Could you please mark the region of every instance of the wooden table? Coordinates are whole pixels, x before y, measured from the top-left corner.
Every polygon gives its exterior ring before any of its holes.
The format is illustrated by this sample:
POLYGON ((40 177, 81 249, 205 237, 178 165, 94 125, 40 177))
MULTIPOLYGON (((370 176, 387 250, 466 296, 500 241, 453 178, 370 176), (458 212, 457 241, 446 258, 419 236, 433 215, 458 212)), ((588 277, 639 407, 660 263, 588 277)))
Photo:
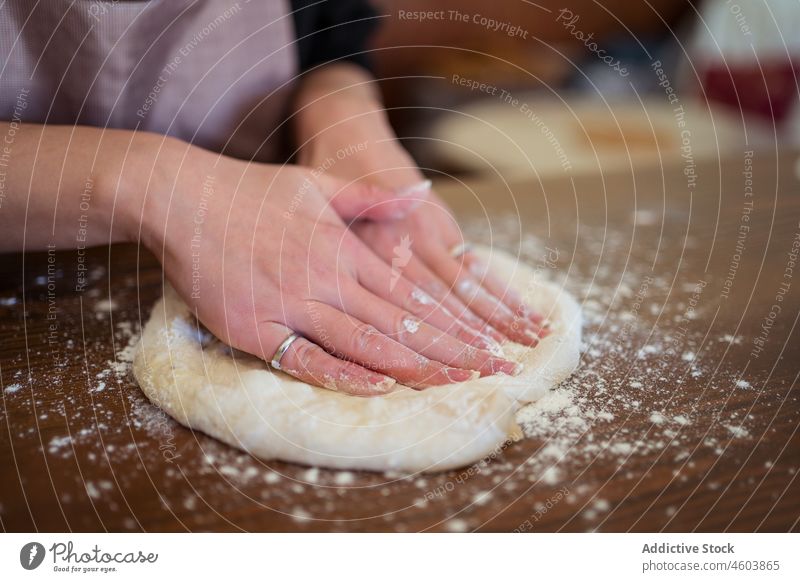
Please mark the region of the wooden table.
POLYGON ((751 157, 744 152, 730 160, 696 167, 696 181, 687 176, 684 164, 662 169, 514 184, 492 183, 444 186, 441 193, 452 201, 470 237, 508 248, 523 240, 522 257, 541 265, 584 302, 586 320, 583 365, 564 391, 578 408, 552 411, 521 440, 490 461, 461 471, 422 476, 345 474, 253 459, 164 417, 145 400, 126 368, 124 351, 161 291, 161 270, 152 255, 133 246, 6 256, 0 260, 0 379, 3 387, 0 420, 0 519, 4 530, 75 531, 291 530, 310 531, 522 530, 529 531, 782 531, 799 529, 800 404, 798 400, 800 264, 789 265, 792 244, 800 242, 800 198, 796 153, 752 155, 753 196, 746 195, 745 171, 751 157))

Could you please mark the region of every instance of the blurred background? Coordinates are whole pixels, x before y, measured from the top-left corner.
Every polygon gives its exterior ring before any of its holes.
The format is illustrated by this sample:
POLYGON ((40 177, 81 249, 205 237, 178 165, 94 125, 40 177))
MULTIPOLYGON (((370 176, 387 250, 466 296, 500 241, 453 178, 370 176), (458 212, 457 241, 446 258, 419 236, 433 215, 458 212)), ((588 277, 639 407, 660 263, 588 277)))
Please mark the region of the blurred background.
POLYGON ((569 173, 606 172, 631 165, 662 164, 691 157, 696 162, 756 147, 788 148, 800 141, 799 71, 800 67, 800 0, 708 0, 701 2, 651 0, 647 2, 571 0, 504 0, 498 3, 475 0, 372 0, 382 15, 382 28, 374 40, 372 56, 394 124, 419 163, 434 173, 502 175, 506 179, 569 173), (412 14, 417 11, 428 13, 425 18, 412 14))

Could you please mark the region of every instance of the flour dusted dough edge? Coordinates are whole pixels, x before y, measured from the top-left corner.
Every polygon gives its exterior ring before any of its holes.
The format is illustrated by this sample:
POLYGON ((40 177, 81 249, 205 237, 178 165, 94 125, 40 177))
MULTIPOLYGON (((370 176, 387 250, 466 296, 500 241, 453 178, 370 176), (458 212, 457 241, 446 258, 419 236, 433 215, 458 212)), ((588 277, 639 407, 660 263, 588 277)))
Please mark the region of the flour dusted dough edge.
POLYGON ((154 308, 135 353, 133 373, 147 397, 186 427, 199 430, 261 458, 343 469, 418 471, 437 471, 464 466, 494 453, 518 428, 513 416, 522 404, 536 400, 566 377, 578 366, 581 325, 580 309, 571 296, 557 286, 540 280, 534 271, 501 251, 477 248, 496 274, 505 278, 526 297, 528 304, 548 316, 554 331, 532 350, 512 343, 505 346, 508 356, 522 362, 526 368, 518 377, 492 376, 461 384, 416 391, 401 386, 388 396, 366 398, 354 397, 310 386, 271 368, 261 360, 229 348, 217 340, 200 333, 188 308, 170 286, 154 308))

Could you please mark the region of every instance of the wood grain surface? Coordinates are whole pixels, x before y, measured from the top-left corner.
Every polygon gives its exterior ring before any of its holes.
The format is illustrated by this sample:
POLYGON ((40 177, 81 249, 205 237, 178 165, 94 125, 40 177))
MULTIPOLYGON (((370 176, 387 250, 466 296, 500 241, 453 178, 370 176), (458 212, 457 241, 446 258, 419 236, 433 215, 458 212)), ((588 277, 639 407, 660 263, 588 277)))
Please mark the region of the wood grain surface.
POLYGON ((528 436, 483 462, 459 471, 421 476, 334 472, 254 459, 172 421, 147 402, 132 378, 126 361, 132 340, 162 290, 162 273, 155 257, 134 245, 2 256, 0 265, 0 380, 3 389, 0 419, 0 522, 4 531, 423 531, 692 531, 783 531, 799 529, 800 404, 798 400, 800 275, 796 252, 800 237, 800 195, 797 153, 756 152, 752 156, 752 195, 746 192, 750 154, 690 169, 682 164, 656 170, 518 183, 490 182, 445 184, 440 191, 453 204, 469 238, 504 248, 541 267, 582 301, 586 315, 582 368, 562 389, 563 405, 526 413, 528 436))

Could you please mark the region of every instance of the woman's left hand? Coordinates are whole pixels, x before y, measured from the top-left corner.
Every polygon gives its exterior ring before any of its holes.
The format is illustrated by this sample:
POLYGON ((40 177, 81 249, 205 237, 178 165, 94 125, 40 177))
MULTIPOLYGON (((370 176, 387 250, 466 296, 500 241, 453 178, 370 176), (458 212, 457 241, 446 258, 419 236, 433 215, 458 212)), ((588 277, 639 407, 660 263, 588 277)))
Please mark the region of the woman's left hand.
POLYGON ((400 263, 395 268, 464 323, 499 341, 507 339, 526 345, 536 345, 546 332, 542 317, 528 308, 519 294, 494 276, 470 249, 449 209, 434 193, 430 192, 417 208, 404 218, 390 221, 362 221, 351 226, 358 236, 377 254, 393 264, 400 263), (403 249, 408 249, 403 258, 403 249))
MULTIPOLYGON (((419 201, 417 207, 402 218, 384 221, 356 221, 351 226, 352 230, 377 254, 392 266, 392 274, 409 281, 462 324, 480 333, 487 343, 509 340, 532 346, 547 334, 547 326, 541 315, 530 310, 517 292, 491 274, 471 250, 459 253, 467 243, 448 207, 433 191, 409 155, 391 134, 387 135, 384 127, 364 128, 361 141, 351 127, 347 133, 332 128, 300 155, 302 164, 328 171, 340 178, 372 182, 385 188, 405 191, 419 201)), ((404 292, 391 285, 391 292, 404 292)))

